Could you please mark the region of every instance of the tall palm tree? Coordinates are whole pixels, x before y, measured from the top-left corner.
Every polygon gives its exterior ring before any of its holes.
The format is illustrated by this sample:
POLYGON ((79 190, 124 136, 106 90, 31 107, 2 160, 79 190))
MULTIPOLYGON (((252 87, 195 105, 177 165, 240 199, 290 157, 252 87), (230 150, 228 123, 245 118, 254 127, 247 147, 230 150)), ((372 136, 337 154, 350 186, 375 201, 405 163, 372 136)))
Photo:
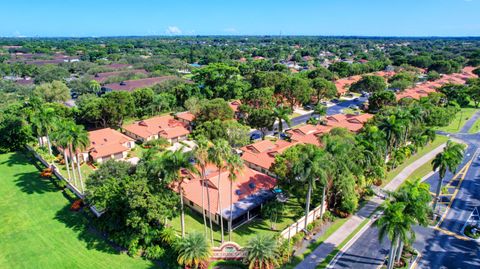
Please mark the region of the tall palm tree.
POLYGON ((89 80, 88 86, 90 90, 96 94, 101 91, 101 85, 95 80, 91 80, 90 82, 89 80))
MULTIPOLYGON (((306 202, 305 211, 305 231, 309 232, 307 229, 308 219, 308 215, 310 210, 311 196, 313 189, 316 188, 316 182, 319 180, 323 188, 322 192, 322 206, 325 199, 325 190, 327 183, 328 174, 327 171, 325 153, 322 149, 310 144, 306 144, 301 146, 301 157, 299 161, 292 167, 292 170, 297 177, 297 181, 298 180, 306 182, 307 186, 306 202)), ((323 208, 322 213, 323 215, 323 208)))
POLYGON ((379 229, 379 240, 382 241, 387 235, 391 241, 391 246, 389 254, 388 264, 387 268, 392 269, 394 265, 396 251, 400 240, 407 240, 415 234, 412 229, 413 219, 409 215, 403 214, 406 207, 405 203, 399 202, 394 202, 386 201, 384 205, 382 206, 384 210, 382 216, 377 220, 376 224, 379 229))
POLYGON ((278 122, 278 135, 280 138, 280 135, 283 131, 283 122, 285 122, 290 128, 291 124, 291 121, 289 117, 289 116, 292 112, 292 109, 288 107, 285 107, 282 105, 279 106, 274 108, 273 111, 273 115, 278 122))
POLYGON ((71 144, 70 143, 71 152, 75 154, 78 174, 82 193, 85 192, 83 179, 81 170, 80 165, 80 156, 81 152, 83 152, 88 148, 90 144, 89 135, 82 125, 73 124, 69 130, 69 133, 71 144))
POLYGON ((68 178, 67 178, 70 183, 72 179, 72 177, 70 172, 69 161, 69 157, 67 154, 67 149, 69 148, 70 142, 67 137, 66 134, 66 130, 68 130, 70 124, 73 124, 73 122, 66 120, 61 120, 56 122, 56 126, 54 131, 52 134, 52 139, 56 145, 62 148, 63 150, 63 158, 64 158, 67 171, 68 178))
POLYGON ((432 210, 435 211, 438 201, 442 185, 443 179, 447 171, 454 173, 460 164, 462 162, 465 148, 465 144, 456 143, 450 140, 446 144, 446 145, 442 152, 438 153, 432 161, 433 171, 439 170, 439 180, 437 188, 434 202, 432 210))
POLYGON ((185 237, 185 216, 184 212, 183 189, 183 181, 184 179, 181 173, 182 169, 185 169, 192 172, 196 172, 196 170, 192 163, 190 162, 191 154, 183 152, 182 149, 179 149, 175 151, 166 151, 162 154, 160 162, 166 180, 171 181, 175 181, 177 186, 180 198, 181 220, 181 228, 182 238, 185 237))
POLYGON ((184 266, 186 268, 206 268, 207 263, 211 255, 211 250, 210 245, 203 235, 197 233, 189 233, 187 236, 179 240, 175 245, 175 249, 178 254, 177 260, 179 264, 184 266))
POLYGON ((278 250, 278 243, 273 236, 260 234, 255 237, 249 240, 247 244, 244 249, 247 253, 244 259, 247 264, 249 269, 259 268, 260 269, 274 269, 278 264, 278 257, 279 259, 278 250))
POLYGON ((220 218, 221 238, 221 242, 224 243, 224 236, 223 217, 221 213, 222 208, 221 199, 221 179, 222 169, 225 168, 227 159, 229 159, 233 153, 231 147, 227 141, 223 139, 218 139, 209 150, 209 158, 212 163, 214 163, 218 170, 217 190, 218 192, 218 208, 217 208, 220 218))
POLYGON ((50 135, 53 130, 55 126, 55 121, 57 118, 54 109, 49 107, 39 107, 35 114, 33 115, 32 122, 36 128, 40 146, 43 146, 43 137, 46 137, 48 150, 50 155, 52 155, 52 147, 50 137, 50 135))
MULTIPOLYGON (((208 163, 208 152, 210 145, 209 141, 203 136, 199 136, 196 140, 197 142, 197 146, 193 153, 193 155, 200 169, 199 173, 201 181, 201 189, 202 211, 205 233, 206 237, 208 233, 207 224, 205 210, 205 203, 204 201, 205 191, 209 192, 209 190, 206 178, 206 167, 208 163)), ((208 207, 210 227, 210 239, 213 245, 213 231, 209 199, 208 200, 208 207)))
POLYGON ((236 181, 237 177, 237 173, 239 173, 243 167, 243 161, 240 157, 240 156, 236 154, 233 154, 228 157, 226 161, 226 166, 229 172, 230 190, 229 194, 230 196, 230 214, 228 227, 229 229, 229 241, 232 241, 232 237, 233 215, 233 183, 236 181))
POLYGON ((398 144, 402 139, 404 135, 404 127, 401 121, 397 119, 395 115, 392 115, 385 118, 381 121, 378 128, 385 132, 387 141, 387 145, 385 155, 386 158, 390 152, 396 148, 398 144))
MULTIPOLYGON (((427 226, 428 224, 428 217, 431 211, 429 204, 431 200, 430 190, 430 186, 427 184, 422 182, 420 178, 413 180, 407 180, 398 191, 393 193, 393 197, 395 202, 401 202, 405 203, 404 214, 410 216, 414 220, 416 225, 427 226)), ((403 249, 405 242, 401 240, 396 254, 397 258, 396 261, 399 262, 403 249)))

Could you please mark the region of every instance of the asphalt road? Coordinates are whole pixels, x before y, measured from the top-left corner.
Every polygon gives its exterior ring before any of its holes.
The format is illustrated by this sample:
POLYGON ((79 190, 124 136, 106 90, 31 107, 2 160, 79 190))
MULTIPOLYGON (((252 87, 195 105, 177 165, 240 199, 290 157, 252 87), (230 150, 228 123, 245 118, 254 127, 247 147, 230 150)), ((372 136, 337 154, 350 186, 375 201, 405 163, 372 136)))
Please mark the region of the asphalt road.
MULTIPOLYGON (((421 252, 422 256, 416 268, 458 268, 467 269, 480 268, 480 243, 473 240, 464 240, 459 237, 449 235, 442 231, 428 227, 415 227, 416 239, 415 248, 421 252)), ((460 235, 464 226, 475 206, 480 208, 480 160, 475 153, 480 147, 480 134, 474 134, 458 133, 450 136, 464 141, 469 145, 462 163, 459 167, 458 171, 473 158, 472 163, 463 180, 445 218, 439 225, 440 229, 460 235)), ((377 268, 388 254, 390 243, 388 239, 383 242, 378 241, 378 231, 375 226, 371 226, 344 252, 336 262, 333 268, 377 268)), ((432 192, 435 192, 438 181, 438 173, 435 173, 425 180, 431 187, 432 192)), ((443 181, 444 185, 454 176, 449 172, 443 181)), ((474 121, 467 123, 461 131, 466 132, 474 121)))

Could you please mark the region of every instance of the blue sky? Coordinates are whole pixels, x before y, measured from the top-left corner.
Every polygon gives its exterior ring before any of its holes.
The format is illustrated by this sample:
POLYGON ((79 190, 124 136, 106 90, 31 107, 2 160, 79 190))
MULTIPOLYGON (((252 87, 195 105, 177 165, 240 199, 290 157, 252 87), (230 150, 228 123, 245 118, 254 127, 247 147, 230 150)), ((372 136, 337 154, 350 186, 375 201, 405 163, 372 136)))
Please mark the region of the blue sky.
POLYGON ((195 0, 128 0, 38 0, 0 0, 0 36, 64 36, 68 37, 89 36, 150 35, 279 35, 339 35, 390 36, 480 36, 480 0, 302 0, 195 0))

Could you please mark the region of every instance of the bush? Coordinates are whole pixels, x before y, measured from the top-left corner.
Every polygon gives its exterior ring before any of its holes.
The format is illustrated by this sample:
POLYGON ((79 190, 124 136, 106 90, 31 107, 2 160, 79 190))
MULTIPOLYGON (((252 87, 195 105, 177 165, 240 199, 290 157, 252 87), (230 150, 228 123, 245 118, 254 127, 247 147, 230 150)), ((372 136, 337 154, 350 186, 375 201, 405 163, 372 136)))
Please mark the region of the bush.
POLYGON ((164 257, 165 253, 165 249, 157 245, 153 245, 151 246, 150 246, 145 249, 144 256, 149 259, 159 260, 160 259, 164 257))
POLYGON ((79 211, 84 205, 83 200, 79 199, 78 199, 76 200, 72 203, 72 204, 70 208, 71 211, 79 211))

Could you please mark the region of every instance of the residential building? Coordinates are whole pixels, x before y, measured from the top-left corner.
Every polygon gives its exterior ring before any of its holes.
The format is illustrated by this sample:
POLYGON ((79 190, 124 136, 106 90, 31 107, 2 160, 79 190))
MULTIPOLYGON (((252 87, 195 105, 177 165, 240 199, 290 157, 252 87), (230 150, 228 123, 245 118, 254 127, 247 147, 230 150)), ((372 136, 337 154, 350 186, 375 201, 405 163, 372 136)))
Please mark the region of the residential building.
POLYGON ((125 134, 134 139, 144 142, 148 141, 162 137, 166 139, 171 143, 186 140, 188 135, 190 132, 186 123, 180 121, 169 115, 159 116, 135 122, 135 123, 124 126, 123 129, 125 134))
POLYGON ((320 135, 330 132, 329 131, 334 127, 322 125, 315 125, 307 124, 296 128, 294 128, 286 132, 289 134, 291 141, 300 143, 305 144, 310 144, 318 146, 322 146, 319 139, 320 135))
MULTIPOLYGON (((233 222, 232 229, 250 220, 259 214, 263 204, 275 196, 272 190, 276 185, 276 180, 269 176, 244 166, 241 170, 236 173, 236 178, 231 191, 230 186, 229 171, 225 169, 220 172, 213 164, 206 167, 205 184, 206 188, 202 186, 203 180, 198 174, 186 171, 182 171, 185 178, 182 184, 185 204, 200 214, 202 214, 202 192, 204 192, 204 198, 203 203, 206 216, 209 217, 209 213, 207 203, 207 189, 210 202, 210 212, 212 216, 212 221, 218 225, 220 222, 220 217, 223 217, 224 223, 224 227, 228 228, 230 216, 230 207, 233 203, 233 222), (219 208, 219 190, 220 192, 220 199, 222 208, 219 208), (230 193, 232 198, 232 204, 230 201, 230 193), (218 179, 220 173, 220 182, 218 179)), ((178 189, 174 186, 174 190, 178 189)))
POLYGON ((290 142, 283 140, 272 141, 270 140, 262 140, 255 143, 245 146, 241 148, 242 154, 241 152, 242 158, 248 167, 263 173, 273 176, 276 176, 269 170, 274 161, 276 155, 281 153, 290 147, 298 143, 295 142, 290 142))
POLYGON ((96 73, 92 79, 100 83, 104 83, 108 78, 118 76, 124 76, 132 74, 140 74, 147 75, 148 73, 146 70, 142 69, 134 69, 134 70, 114 71, 110 72, 96 73))
POLYGON ((339 114, 326 116, 325 119, 326 121, 324 125, 334 128, 338 127, 341 128, 345 128, 349 130, 349 131, 356 132, 360 131, 364 125, 369 119, 373 117, 373 115, 372 114, 364 113, 366 114, 355 115, 351 115, 339 114))
POLYGON ((104 93, 112 91, 133 91, 136 89, 145 88, 150 87, 168 80, 172 80, 178 78, 174 76, 163 76, 161 77, 157 77, 147 78, 135 80, 130 80, 124 81, 117 83, 113 83, 107 84, 102 87, 102 93, 104 93))
MULTIPOLYGON (((119 160, 125 160, 127 157, 130 150, 135 147, 135 140, 117 131, 110 128, 105 128, 97 130, 88 132, 90 144, 83 152, 78 152, 80 156, 80 161, 87 162, 96 162, 101 163, 106 161, 110 159, 119 160)), ((63 149, 59 148, 59 150, 63 152, 63 149)), ((76 160, 76 157, 73 159, 76 160)))

